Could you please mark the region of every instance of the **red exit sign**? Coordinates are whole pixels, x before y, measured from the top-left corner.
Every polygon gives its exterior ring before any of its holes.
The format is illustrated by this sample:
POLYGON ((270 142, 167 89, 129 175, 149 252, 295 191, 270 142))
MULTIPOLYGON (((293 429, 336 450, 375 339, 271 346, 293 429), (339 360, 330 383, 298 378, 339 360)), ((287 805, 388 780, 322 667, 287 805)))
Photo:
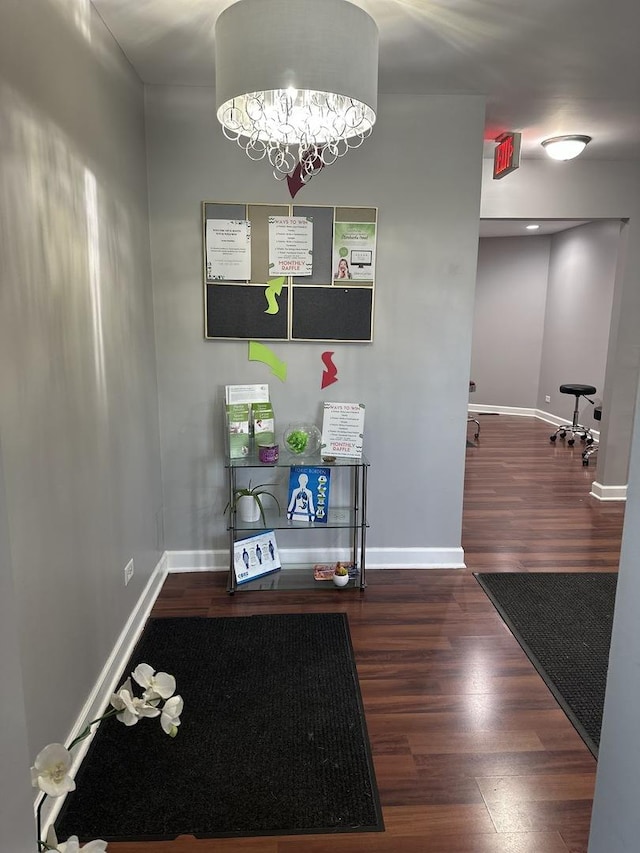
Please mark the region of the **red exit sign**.
POLYGON ((493 179, 499 179, 520 167, 520 148, 521 134, 514 132, 508 132, 503 134, 496 139, 497 145, 494 151, 494 162, 493 179))

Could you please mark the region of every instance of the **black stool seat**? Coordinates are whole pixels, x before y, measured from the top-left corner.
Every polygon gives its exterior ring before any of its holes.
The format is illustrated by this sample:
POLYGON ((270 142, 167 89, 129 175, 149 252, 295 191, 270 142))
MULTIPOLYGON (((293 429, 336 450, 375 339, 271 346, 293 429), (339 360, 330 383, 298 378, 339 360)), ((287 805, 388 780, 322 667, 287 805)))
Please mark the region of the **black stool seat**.
POLYGON ((564 384, 559 386, 559 390, 561 393, 579 396, 590 394, 592 395, 596 393, 597 388, 591 385, 579 384, 564 384))

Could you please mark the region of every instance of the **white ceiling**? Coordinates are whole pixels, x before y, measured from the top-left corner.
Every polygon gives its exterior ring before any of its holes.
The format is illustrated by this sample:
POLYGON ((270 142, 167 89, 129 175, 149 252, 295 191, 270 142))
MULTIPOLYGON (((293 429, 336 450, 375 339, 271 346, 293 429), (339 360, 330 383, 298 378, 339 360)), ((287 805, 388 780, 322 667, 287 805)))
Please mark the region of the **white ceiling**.
POLYGON ((530 219, 524 220, 480 219, 479 234, 480 238, 495 237, 514 237, 550 235, 585 224, 590 220, 540 220, 530 219), (539 225, 536 230, 528 230, 527 225, 539 225))
MULTIPOLYGON (((637 159, 640 155, 640 0, 353 0, 375 18, 380 32, 379 89, 380 93, 477 93, 487 96, 485 156, 491 156, 496 135, 506 130, 522 131, 522 158, 546 157, 540 143, 544 138, 565 133, 589 134, 594 139, 581 157, 596 159, 637 159)), ((93 3, 143 81, 150 84, 212 85, 214 81, 214 28, 216 17, 233 0, 93 0, 93 3)), ((318 13, 322 11, 322 0, 317 0, 318 13)))

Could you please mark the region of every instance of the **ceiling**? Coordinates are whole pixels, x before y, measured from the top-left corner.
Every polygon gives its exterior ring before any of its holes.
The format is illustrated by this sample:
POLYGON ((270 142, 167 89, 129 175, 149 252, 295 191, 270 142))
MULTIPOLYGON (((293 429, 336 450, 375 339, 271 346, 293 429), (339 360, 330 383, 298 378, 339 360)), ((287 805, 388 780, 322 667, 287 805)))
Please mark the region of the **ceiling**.
POLYGON ((480 219, 479 234, 480 238, 495 237, 514 237, 550 235, 586 224, 590 220, 543 220, 529 219, 525 220, 509 219, 480 219), (539 228, 528 230, 527 225, 538 225, 539 228))
MULTIPOLYGON (((440 92, 486 95, 485 156, 492 156, 495 137, 505 130, 522 131, 522 159, 547 157, 539 143, 547 137, 567 133, 587 134, 594 138, 581 158, 614 160, 637 159, 640 155, 640 0, 353 0, 376 20, 380 34, 379 63, 379 92, 385 93, 432 94, 440 92)), ((214 20, 234 0, 93 0, 94 5, 143 81, 150 84, 214 85, 214 20)))

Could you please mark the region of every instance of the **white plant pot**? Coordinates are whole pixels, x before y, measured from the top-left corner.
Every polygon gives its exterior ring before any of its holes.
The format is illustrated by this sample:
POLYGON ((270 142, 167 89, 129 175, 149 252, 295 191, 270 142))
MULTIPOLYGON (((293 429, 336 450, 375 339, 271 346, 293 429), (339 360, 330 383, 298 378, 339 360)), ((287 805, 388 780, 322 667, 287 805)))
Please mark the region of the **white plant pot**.
POLYGON ((341 587, 346 586, 349 580, 349 575, 337 575, 333 574, 333 582, 336 586, 341 587))
POLYGON ((241 520, 245 522, 257 522, 260 518, 260 508, 255 498, 250 495, 243 495, 238 498, 237 505, 237 511, 241 520))

